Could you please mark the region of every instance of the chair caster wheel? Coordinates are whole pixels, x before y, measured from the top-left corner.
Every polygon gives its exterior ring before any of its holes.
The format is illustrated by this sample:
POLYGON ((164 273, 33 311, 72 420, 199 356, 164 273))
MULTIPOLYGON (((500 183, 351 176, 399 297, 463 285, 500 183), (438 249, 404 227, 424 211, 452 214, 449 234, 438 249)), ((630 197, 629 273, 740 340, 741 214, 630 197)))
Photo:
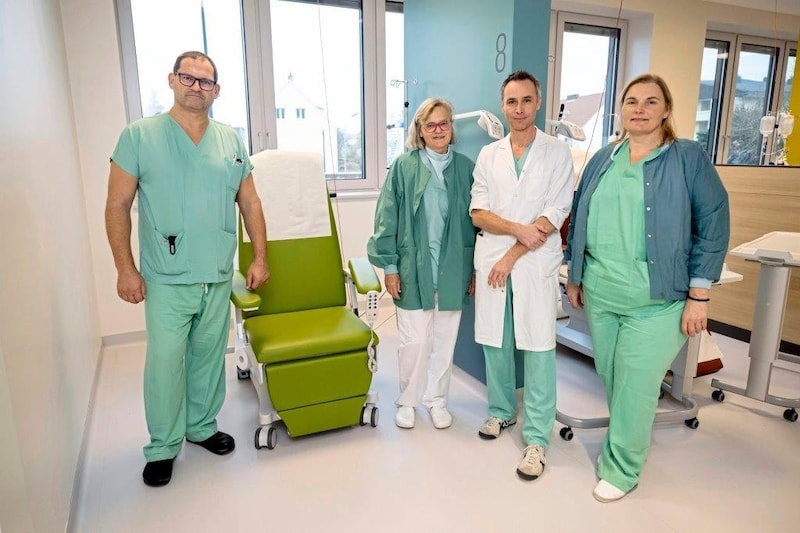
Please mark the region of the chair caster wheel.
POLYGON ((723 402, 725 398, 725 393, 721 390, 714 390, 711 395, 712 399, 718 402, 723 402))
POLYGON ((267 428, 262 426, 256 429, 254 443, 257 450, 265 447, 270 450, 275 448, 277 443, 277 432, 276 428, 271 426, 267 428))
POLYGON ((797 411, 793 408, 789 408, 784 411, 783 416, 785 420, 792 422, 796 422, 798 419, 798 415, 797 411))
POLYGON ((377 427, 378 422, 379 418, 379 412, 377 406, 373 406, 365 405, 362 409, 359 423, 360 427, 369 424, 373 427, 377 427))
POLYGON ((699 425, 699 420, 696 418, 690 418, 692 419, 685 420, 685 425, 691 429, 697 429, 699 425))
POLYGON ((250 375, 250 371, 249 369, 243 370, 237 367, 237 379, 241 381, 249 379, 250 375))
POLYGON ((567 441, 571 441, 575 435, 570 427, 564 427, 560 429, 559 434, 563 440, 567 441))

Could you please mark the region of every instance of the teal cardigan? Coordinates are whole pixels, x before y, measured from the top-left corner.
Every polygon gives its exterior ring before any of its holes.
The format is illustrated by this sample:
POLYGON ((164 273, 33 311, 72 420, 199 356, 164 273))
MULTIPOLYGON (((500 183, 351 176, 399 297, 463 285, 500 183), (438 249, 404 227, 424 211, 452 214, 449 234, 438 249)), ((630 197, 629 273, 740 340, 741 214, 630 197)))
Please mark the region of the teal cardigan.
MULTIPOLYGON (((651 298, 674 300, 685 299, 688 292, 690 278, 703 278, 714 281, 719 280, 730 239, 729 205, 727 193, 716 170, 702 146, 694 141, 679 139, 666 146, 658 156, 645 163, 643 174, 645 231, 648 236, 646 243, 651 298)), ((587 165, 572 204, 565 260, 569 267, 569 282, 581 284, 585 253, 587 226, 590 199, 611 162, 611 156, 617 145, 609 145, 597 152, 587 165)))

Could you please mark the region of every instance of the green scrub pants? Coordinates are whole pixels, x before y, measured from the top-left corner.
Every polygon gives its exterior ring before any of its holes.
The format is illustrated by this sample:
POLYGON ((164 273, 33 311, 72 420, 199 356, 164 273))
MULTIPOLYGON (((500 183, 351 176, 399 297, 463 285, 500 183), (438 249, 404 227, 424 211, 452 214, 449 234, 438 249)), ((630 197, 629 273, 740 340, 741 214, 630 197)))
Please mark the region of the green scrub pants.
POLYGON ((591 332, 596 370, 605 386, 610 418, 608 432, 598 462, 598 477, 626 492, 636 486, 650 448, 653 424, 656 412, 661 383, 669 367, 686 340, 680 329, 680 323, 685 301, 649 300, 649 286, 628 293, 616 286, 613 295, 606 299, 605 291, 588 290, 584 285, 585 308, 591 332))
POLYGON ((210 284, 168 285, 147 282, 146 286, 145 313, 147 333, 147 349, 144 376, 144 395, 146 419, 151 440, 143 449, 147 462, 174 458, 180 450, 184 437, 194 441, 203 441, 217 432, 216 417, 220 410, 225 396, 224 361, 230 326, 230 303, 231 281, 210 284))
MULTIPOLYGON (((556 378, 555 349, 545 351, 531 351, 521 350, 524 361, 523 412, 522 437, 525 445, 537 445, 548 448, 555 420, 556 406, 556 378)), ((514 419, 517 414, 516 379, 515 362, 516 345, 514 332, 511 281, 509 276, 506 287, 506 306, 504 317, 502 348, 483 345, 485 360, 489 410, 490 416, 506 420, 514 419)))

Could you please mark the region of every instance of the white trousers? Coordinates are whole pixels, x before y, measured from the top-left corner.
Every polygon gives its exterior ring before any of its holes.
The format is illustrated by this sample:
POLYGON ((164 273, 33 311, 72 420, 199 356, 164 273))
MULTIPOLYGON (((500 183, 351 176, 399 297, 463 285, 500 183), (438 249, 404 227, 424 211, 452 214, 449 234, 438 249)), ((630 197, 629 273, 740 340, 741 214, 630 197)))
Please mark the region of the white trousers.
POLYGON ((449 390, 454 350, 461 318, 461 311, 438 311, 438 301, 434 310, 406 310, 397 308, 396 313, 400 343, 398 353, 400 395, 395 404, 399 406, 417 407, 421 398, 423 406, 430 408, 434 406, 445 407, 449 390))

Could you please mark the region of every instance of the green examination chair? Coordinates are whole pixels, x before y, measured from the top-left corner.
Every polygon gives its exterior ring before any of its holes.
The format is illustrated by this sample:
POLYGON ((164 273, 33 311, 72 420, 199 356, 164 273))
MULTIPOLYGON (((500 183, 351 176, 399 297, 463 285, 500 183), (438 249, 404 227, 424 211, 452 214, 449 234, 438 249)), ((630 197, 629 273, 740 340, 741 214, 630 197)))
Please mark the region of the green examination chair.
POLYGON ((344 269, 337 231, 319 154, 268 150, 252 156, 254 182, 264 205, 268 237, 267 248, 271 279, 254 292, 246 290, 244 274, 252 259, 252 245, 239 216, 238 270, 234 275, 231 299, 235 308, 237 367, 239 380, 252 380, 259 400, 259 425, 255 432, 254 447, 273 449, 277 442, 277 425, 284 424, 289 436, 293 438, 339 428, 378 423, 377 394, 369 391, 373 375, 377 368, 377 336, 373 331, 381 288, 380 280, 366 258, 352 259, 344 269), (357 293, 366 295, 365 312, 366 323, 359 318, 357 293))

